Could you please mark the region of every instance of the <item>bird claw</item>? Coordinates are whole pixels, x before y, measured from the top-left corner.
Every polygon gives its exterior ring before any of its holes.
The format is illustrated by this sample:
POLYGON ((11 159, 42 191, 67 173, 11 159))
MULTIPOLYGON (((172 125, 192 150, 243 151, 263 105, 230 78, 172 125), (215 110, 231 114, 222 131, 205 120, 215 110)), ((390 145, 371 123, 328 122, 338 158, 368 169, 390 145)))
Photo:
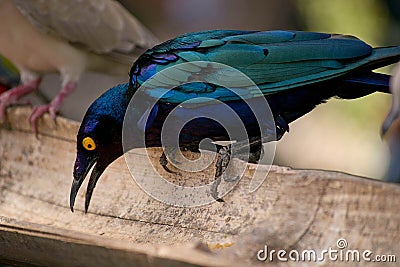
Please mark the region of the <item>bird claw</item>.
POLYGON ((4 122, 5 120, 6 114, 6 110, 7 106, 14 104, 18 101, 17 100, 12 93, 11 90, 4 93, 0 96, 0 122, 4 122))
POLYGON ((38 87, 40 83, 41 79, 39 78, 40 79, 33 80, 25 84, 22 84, 9 90, 5 92, 0 95, 0 122, 4 122, 5 120, 6 114, 6 110, 7 106, 15 104, 18 104, 19 99, 28 94, 36 90, 38 87))
POLYGON ((211 186, 210 193, 214 200, 218 202, 224 202, 224 200, 218 196, 219 192, 218 194, 218 187, 221 182, 221 177, 217 177, 219 178, 216 178, 214 182, 211 186))
POLYGON ((177 172, 173 171, 172 170, 168 168, 167 163, 168 165, 168 159, 164 151, 163 152, 159 160, 160 165, 161 165, 166 172, 177 175, 181 175, 177 172))
POLYGON ((35 134, 36 136, 38 135, 38 131, 37 122, 40 117, 44 114, 48 112, 55 123, 56 121, 56 108, 49 104, 50 105, 46 105, 38 106, 34 107, 29 119, 30 126, 32 130, 35 134))
MULTIPOLYGON (((231 145, 227 145, 229 146, 220 146, 218 149, 217 160, 215 165, 216 167, 215 176, 215 180, 211 188, 211 196, 218 202, 224 202, 223 198, 218 197, 219 193, 218 192, 218 186, 220 185, 223 173, 224 173, 230 161, 231 153, 231 145)), ((224 177, 224 181, 226 181, 225 179, 224 177)))

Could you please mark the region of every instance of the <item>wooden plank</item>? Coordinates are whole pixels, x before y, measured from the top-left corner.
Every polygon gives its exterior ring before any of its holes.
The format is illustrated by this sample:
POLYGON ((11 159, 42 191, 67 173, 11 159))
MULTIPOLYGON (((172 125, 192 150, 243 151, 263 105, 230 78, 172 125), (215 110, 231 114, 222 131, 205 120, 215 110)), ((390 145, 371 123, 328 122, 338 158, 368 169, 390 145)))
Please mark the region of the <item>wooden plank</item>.
MULTIPOLYGON (((176 266, 183 263, 204 266, 219 266, 235 264, 266 264, 257 260, 256 253, 267 244, 270 249, 321 249, 335 248, 337 239, 346 238, 349 249, 371 250, 376 254, 391 254, 400 256, 400 207, 396 204, 400 197, 400 186, 335 172, 308 170, 293 170, 288 168, 273 166, 266 180, 256 192, 248 193, 248 187, 256 165, 248 164, 245 174, 233 191, 224 197, 224 201, 193 208, 184 208, 167 205, 155 200, 142 191, 130 175, 123 158, 119 159, 108 168, 96 187, 88 214, 83 213, 84 189, 77 195, 76 213, 71 213, 68 206, 69 192, 72 181, 72 169, 75 156, 75 137, 79 124, 59 117, 55 125, 47 115, 39 122, 40 134, 38 140, 30 131, 27 121, 30 109, 16 108, 8 113, 9 124, 0 130, 0 216, 0 244, 6 244, 7 250, 0 251, 0 258, 34 264, 54 265, 50 258, 61 261, 63 265, 76 265, 78 259, 82 265, 96 264, 100 256, 111 261, 116 260, 129 264, 162 266, 166 263, 176 266), (223 244, 233 246, 220 250, 216 249, 209 252, 195 248, 200 241, 213 247, 223 244), (71 257, 55 257, 45 256, 48 250, 48 255, 74 254, 83 256, 71 257)), ((201 175, 187 173, 183 176, 168 176, 170 180, 178 183, 195 184, 209 180, 213 172, 211 167, 201 175)), ((151 149, 150 153, 156 162, 160 154, 160 149, 151 149)), ((82 189, 87 188, 84 182, 82 189)))
POLYGON ((1 246, 0 255, 0 259, 3 258, 12 263, 23 264, 27 262, 32 265, 61 266, 147 266, 228 266, 227 261, 217 258, 209 252, 196 248, 196 246, 188 246, 176 245, 171 247, 145 244, 133 244, 113 239, 109 239, 104 237, 98 238, 98 237, 66 230, 25 222, 21 222, 8 218, 0 217, 0 242, 1 246), (192 260, 185 255, 189 255, 196 260, 192 260))

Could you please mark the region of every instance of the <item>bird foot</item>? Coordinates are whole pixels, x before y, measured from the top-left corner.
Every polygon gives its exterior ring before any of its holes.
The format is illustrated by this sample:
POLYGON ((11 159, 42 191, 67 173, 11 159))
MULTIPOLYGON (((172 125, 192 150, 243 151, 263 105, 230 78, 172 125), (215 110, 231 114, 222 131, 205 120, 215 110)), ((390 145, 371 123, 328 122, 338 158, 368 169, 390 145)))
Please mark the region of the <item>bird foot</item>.
POLYGON ((76 88, 77 84, 76 82, 67 82, 62 88, 60 92, 57 95, 51 102, 51 104, 34 107, 34 108, 30 117, 29 120, 32 131, 34 132, 36 136, 38 135, 37 120, 45 113, 50 113, 51 118, 55 121, 57 112, 60 108, 65 98, 76 88))
MULTIPOLYGON (((218 187, 221 182, 222 176, 226 169, 230 161, 231 153, 231 146, 229 145, 227 146, 218 146, 217 159, 216 164, 215 181, 212 186, 211 189, 211 196, 218 202, 225 202, 219 197, 218 196, 218 187)), ((224 178, 224 181, 226 181, 226 178, 224 178)))
POLYGON ((159 160, 160 165, 164 168, 163 169, 169 173, 177 175, 181 175, 180 173, 173 171, 167 167, 168 162, 169 164, 168 159, 164 151, 163 152, 159 160))
POLYGON ((49 104, 47 105, 37 106, 33 108, 33 110, 29 118, 29 122, 32 130, 35 134, 37 137, 38 133, 37 121, 43 114, 48 112, 53 120, 54 122, 56 118, 56 113, 58 110, 58 108, 51 104, 49 104))
POLYGON ((218 187, 221 182, 221 177, 217 177, 219 178, 216 178, 214 182, 211 186, 210 193, 213 198, 218 202, 224 202, 224 200, 222 198, 218 197, 218 187))
POLYGON ((5 120, 6 108, 11 105, 18 104, 19 104, 20 97, 21 98, 26 95, 34 91, 38 88, 39 85, 41 80, 37 79, 21 85, 20 85, 9 90, 0 95, 0 122, 3 122, 5 120))

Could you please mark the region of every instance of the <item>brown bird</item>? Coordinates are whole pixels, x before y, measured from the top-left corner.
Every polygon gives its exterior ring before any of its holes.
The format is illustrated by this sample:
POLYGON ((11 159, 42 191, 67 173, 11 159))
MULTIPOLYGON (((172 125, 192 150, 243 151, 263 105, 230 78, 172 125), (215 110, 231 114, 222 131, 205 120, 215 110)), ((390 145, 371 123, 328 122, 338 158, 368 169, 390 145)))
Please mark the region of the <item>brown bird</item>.
POLYGON ((75 89, 82 74, 88 71, 93 71, 113 75, 127 75, 131 65, 138 55, 156 43, 156 38, 127 10, 118 1, 108 0, 71 0, 67 1, 57 0, 48 1, 44 0, 0 0, 0 15, 2 19, 0 26, 0 53, 13 62, 20 72, 21 76, 21 84, 6 92, 0 96, 0 120, 4 122, 6 106, 17 103, 20 98, 37 90, 44 74, 58 72, 61 76, 61 89, 57 95, 49 104, 35 107, 29 119, 32 129, 37 133, 36 121, 43 114, 47 112, 54 118, 64 99, 75 89))

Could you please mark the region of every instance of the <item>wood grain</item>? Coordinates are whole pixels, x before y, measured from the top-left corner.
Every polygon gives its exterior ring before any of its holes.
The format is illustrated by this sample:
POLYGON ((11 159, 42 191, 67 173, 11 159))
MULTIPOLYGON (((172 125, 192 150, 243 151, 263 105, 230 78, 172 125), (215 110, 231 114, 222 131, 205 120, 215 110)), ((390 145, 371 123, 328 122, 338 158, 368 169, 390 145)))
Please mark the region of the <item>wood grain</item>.
MULTIPOLYGON (((26 108, 15 108, 8 111, 8 122, 0 130, 0 260, 20 263, 67 266, 108 265, 115 263, 119 265, 151 266, 224 266, 256 264, 264 265, 279 264, 279 262, 258 262, 255 254, 266 245, 271 249, 299 250, 336 248, 336 241, 340 238, 346 238, 349 249, 370 250, 375 254, 388 254, 400 256, 400 207, 396 204, 400 199, 400 186, 336 172, 309 170, 295 170, 284 167, 272 166, 267 178, 258 190, 253 193, 248 192, 251 176, 256 166, 248 163, 245 174, 236 187, 227 195, 223 197, 224 201, 193 208, 184 208, 166 205, 150 197, 135 183, 122 157, 110 165, 99 181, 94 193, 88 215, 83 213, 85 182, 77 197, 74 214, 69 209, 69 193, 72 180, 72 171, 76 150, 75 137, 79 124, 59 117, 55 123, 46 115, 39 123, 40 134, 37 139, 30 131, 27 121, 30 110, 26 108), (228 247, 209 251, 203 244, 213 247, 228 247)), ((185 173, 180 176, 169 175, 168 179, 177 183, 194 184, 212 177, 213 169, 209 168, 204 173, 185 173)), ((158 149, 150 149, 149 153, 155 162, 162 152, 158 149)), ((335 266, 346 265, 342 262, 336 262, 335 266)), ((362 261, 353 265, 364 265, 362 261)))

